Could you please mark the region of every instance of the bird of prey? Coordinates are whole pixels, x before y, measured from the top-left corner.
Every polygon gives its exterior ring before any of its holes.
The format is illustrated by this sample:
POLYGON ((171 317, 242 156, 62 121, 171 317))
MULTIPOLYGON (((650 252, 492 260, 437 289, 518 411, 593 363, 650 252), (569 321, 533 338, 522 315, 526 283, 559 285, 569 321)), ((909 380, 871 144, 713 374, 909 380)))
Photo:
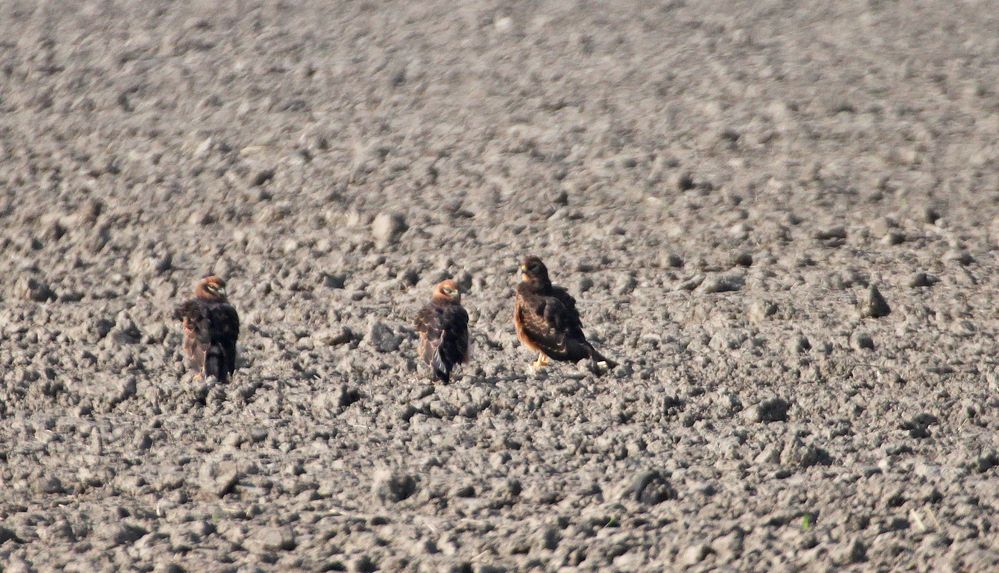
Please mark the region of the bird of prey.
POLYGON ((458 284, 449 279, 436 284, 431 301, 419 311, 415 320, 415 325, 420 337, 419 348, 420 357, 431 369, 433 379, 448 383, 456 365, 466 362, 469 356, 468 315, 460 302, 461 293, 458 284))
POLYGON ((236 369, 236 345, 239 332, 239 319, 236 309, 228 302, 225 281, 217 276, 210 274, 203 277, 197 284, 194 291, 194 296, 177 307, 174 313, 174 318, 183 322, 185 363, 192 370, 196 371, 198 376, 204 378, 213 376, 220 382, 226 382, 236 369))
POLYGON ((593 372, 600 373, 600 367, 613 368, 617 363, 605 357, 586 340, 574 298, 564 288, 552 284, 545 264, 537 256, 527 256, 520 265, 522 281, 517 287, 514 320, 518 338, 530 349, 539 353, 538 360, 532 365, 532 369, 539 370, 548 364, 548 359, 576 362, 589 358, 593 372))

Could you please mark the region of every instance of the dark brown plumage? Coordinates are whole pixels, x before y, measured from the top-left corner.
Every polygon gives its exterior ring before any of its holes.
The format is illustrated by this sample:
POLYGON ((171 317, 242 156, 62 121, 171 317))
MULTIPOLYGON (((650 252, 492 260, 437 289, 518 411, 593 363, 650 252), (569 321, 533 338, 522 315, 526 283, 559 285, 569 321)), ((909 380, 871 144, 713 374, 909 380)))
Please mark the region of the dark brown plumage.
POLYGON ((195 289, 193 298, 186 301, 177 307, 174 313, 174 318, 182 321, 184 333, 184 352, 186 365, 204 378, 214 376, 220 382, 226 382, 236 369, 236 345, 239 333, 239 318, 236 309, 228 302, 224 280, 214 275, 207 275, 200 280, 195 289))
POLYGON ((415 321, 415 326, 420 335, 419 352, 421 359, 431 368, 432 378, 446 383, 450 381, 451 374, 456 365, 466 362, 469 354, 468 315, 460 303, 460 289, 453 280, 446 280, 436 285, 431 301, 418 314, 415 321))
POLYGON ((599 364, 604 363, 608 369, 615 367, 617 363, 603 356, 586 340, 574 298, 563 288, 552 284, 546 267, 538 257, 528 256, 521 263, 522 282, 517 286, 514 322, 519 339, 530 349, 540 354, 533 366, 539 368, 545 366, 550 358, 561 361, 577 362, 583 359, 590 359, 592 371, 600 373, 599 364))

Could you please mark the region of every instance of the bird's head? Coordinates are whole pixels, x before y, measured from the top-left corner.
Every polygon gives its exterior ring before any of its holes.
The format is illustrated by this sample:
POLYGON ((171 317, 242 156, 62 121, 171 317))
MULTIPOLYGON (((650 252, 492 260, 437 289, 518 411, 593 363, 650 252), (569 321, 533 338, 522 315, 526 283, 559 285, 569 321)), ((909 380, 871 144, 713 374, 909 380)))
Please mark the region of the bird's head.
POLYGON ((519 268, 523 282, 527 283, 535 287, 545 288, 551 285, 547 268, 538 256, 527 256, 521 263, 519 268))
POLYGON ((434 299, 447 301, 460 302, 461 292, 459 285, 453 280, 447 279, 437 284, 434 290, 434 299))
POLYGON ((210 274, 205 276, 200 280, 195 289, 195 296, 206 300, 217 301, 227 301, 226 283, 223 279, 213 274, 210 274))

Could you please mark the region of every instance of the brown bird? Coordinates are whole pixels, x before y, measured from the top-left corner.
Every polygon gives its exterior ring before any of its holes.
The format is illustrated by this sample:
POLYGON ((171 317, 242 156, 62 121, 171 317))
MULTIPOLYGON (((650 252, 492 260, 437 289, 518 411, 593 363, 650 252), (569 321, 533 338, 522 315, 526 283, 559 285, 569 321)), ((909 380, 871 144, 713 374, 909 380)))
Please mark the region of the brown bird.
POLYGON ((214 376, 220 382, 226 382, 236 369, 236 345, 239 333, 239 318, 236 309, 228 302, 225 281, 217 276, 210 274, 203 277, 197 284, 194 291, 194 298, 187 300, 175 309, 174 318, 183 322, 185 364, 203 378, 214 376))
POLYGON ((590 359, 592 371, 600 374, 600 365, 604 364, 606 368, 614 368, 617 363, 605 357, 586 340, 574 298, 563 288, 552 284, 545 264, 537 256, 528 256, 521 263, 522 282, 517 286, 514 321, 518 337, 529 349, 539 353, 538 360, 531 366, 536 370, 548 365, 548 359, 576 362, 583 359, 590 359))
POLYGON ((456 365, 466 362, 469 356, 468 315, 460 302, 461 295, 459 286, 452 280, 448 279, 441 282, 435 287, 431 301, 416 316, 415 325, 420 336, 419 351, 420 357, 431 369, 433 379, 448 383, 456 365))

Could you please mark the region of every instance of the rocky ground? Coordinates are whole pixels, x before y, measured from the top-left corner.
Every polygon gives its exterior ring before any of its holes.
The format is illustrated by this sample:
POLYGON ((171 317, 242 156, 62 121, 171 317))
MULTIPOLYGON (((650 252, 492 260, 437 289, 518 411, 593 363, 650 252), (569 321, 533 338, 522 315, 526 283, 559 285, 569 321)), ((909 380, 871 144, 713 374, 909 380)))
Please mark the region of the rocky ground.
POLYGON ((539 2, 213 2, 48 2, 0 1, 0 223, 0 568, 4 571, 456 571, 838 570, 995 571, 999 564, 999 38, 997 2, 783 1, 539 2), (511 318, 517 259, 530 252, 544 257, 555 279, 576 294, 590 338, 623 366, 600 379, 571 364, 529 376, 530 353, 515 339, 511 318), (228 386, 195 381, 184 372, 172 309, 211 267, 224 276, 243 321, 241 370, 228 386), (452 385, 431 385, 415 360, 411 319, 437 280, 450 275, 462 282, 473 323, 474 359, 452 385))

